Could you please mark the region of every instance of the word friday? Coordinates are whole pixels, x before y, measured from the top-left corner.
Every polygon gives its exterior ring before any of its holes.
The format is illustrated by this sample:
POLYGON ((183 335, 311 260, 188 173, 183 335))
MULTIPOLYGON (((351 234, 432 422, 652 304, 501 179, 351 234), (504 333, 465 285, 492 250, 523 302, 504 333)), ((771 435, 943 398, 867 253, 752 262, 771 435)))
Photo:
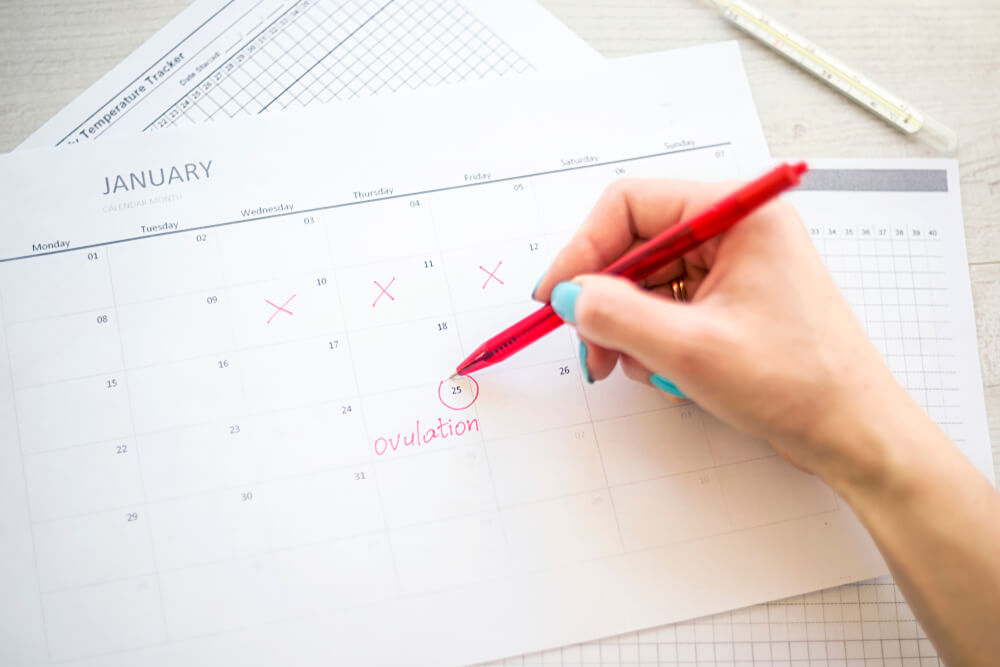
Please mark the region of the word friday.
POLYGON ((439 417, 437 426, 422 428, 420 420, 418 419, 413 430, 407 433, 397 433, 392 436, 375 438, 374 449, 376 455, 381 456, 397 451, 401 447, 420 447, 425 444, 429 444, 436 439, 446 439, 450 437, 459 437, 467 433, 479 432, 479 423, 477 418, 453 420, 439 417))

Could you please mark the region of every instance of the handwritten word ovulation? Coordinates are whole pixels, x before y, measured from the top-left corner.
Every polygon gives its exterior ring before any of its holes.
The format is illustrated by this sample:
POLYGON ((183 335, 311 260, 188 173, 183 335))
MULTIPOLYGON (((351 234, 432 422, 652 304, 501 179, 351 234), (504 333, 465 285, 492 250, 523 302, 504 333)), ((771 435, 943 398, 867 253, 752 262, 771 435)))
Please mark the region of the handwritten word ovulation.
POLYGON ((422 426, 421 421, 417 419, 413 429, 405 433, 399 432, 389 436, 381 436, 375 439, 373 444, 376 455, 381 456, 395 452, 402 448, 414 448, 429 444, 436 440, 443 440, 454 437, 461 437, 479 431, 479 422, 477 418, 453 420, 440 417, 436 426, 422 426))

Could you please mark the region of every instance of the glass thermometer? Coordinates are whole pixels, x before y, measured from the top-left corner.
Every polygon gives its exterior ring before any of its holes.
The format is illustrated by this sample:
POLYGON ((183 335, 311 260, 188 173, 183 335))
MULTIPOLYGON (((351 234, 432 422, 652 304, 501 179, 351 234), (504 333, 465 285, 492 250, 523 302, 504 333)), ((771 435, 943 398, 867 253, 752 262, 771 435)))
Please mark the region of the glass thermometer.
POLYGON ((832 56, 798 34, 763 14, 759 9, 741 0, 702 0, 720 11, 723 17, 750 35, 754 37, 906 134, 921 140, 942 153, 953 153, 958 147, 958 137, 951 129, 923 113, 858 72, 841 63, 832 56))

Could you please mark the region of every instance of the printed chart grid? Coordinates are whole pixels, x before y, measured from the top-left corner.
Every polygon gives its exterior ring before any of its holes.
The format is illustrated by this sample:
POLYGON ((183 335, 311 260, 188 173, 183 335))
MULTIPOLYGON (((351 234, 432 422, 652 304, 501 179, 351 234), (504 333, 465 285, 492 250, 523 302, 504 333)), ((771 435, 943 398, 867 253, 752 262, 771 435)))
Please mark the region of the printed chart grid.
POLYGON ((886 577, 859 584, 853 584, 681 623, 574 646, 523 656, 488 664, 507 667, 546 667, 565 666, 598 667, 679 666, 808 667, 830 666, 873 667, 879 666, 938 667, 943 664, 890 577, 886 577))
POLYGON ((220 117, 234 117, 325 102, 470 80, 498 77, 513 72, 522 73, 532 68, 528 62, 455 0, 346 0, 300 0, 265 27, 256 38, 233 54, 149 126, 157 129, 177 124, 198 123, 220 117))

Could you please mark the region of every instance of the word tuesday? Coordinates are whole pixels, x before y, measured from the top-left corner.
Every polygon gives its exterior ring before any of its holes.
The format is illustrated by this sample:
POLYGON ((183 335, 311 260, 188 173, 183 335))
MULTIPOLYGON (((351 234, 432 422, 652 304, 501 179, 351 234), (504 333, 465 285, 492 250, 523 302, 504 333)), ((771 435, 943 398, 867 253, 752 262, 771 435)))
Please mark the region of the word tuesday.
POLYGON ((444 419, 439 417, 437 425, 422 428, 420 420, 416 420, 415 428, 407 433, 397 433, 391 436, 375 438, 374 449, 376 455, 381 456, 397 451, 401 447, 410 448, 429 444, 436 439, 444 439, 461 436, 467 433, 479 432, 479 423, 477 418, 461 420, 444 419))
POLYGON ((188 163, 178 166, 162 167, 157 170, 151 169, 143 171, 117 175, 113 177, 105 176, 105 188, 103 195, 113 194, 122 191, 128 192, 149 187, 159 187, 177 182, 188 182, 192 180, 209 179, 212 160, 206 162, 188 163))

